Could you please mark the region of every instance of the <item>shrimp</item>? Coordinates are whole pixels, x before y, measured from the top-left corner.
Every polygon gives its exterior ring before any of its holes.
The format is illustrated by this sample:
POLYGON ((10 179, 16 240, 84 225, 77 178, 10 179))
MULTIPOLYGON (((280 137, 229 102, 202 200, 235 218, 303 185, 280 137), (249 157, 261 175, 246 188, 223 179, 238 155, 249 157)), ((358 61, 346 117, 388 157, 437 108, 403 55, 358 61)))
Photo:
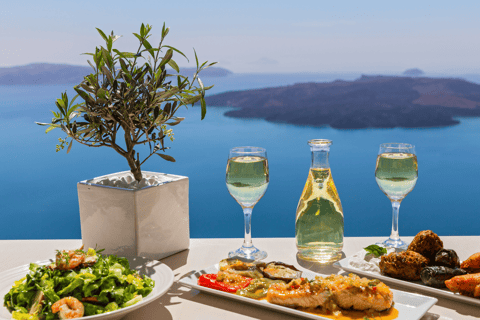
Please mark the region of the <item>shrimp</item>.
POLYGON ((75 250, 68 250, 58 251, 56 257, 56 269, 63 270, 68 270, 73 269, 77 267, 83 263, 85 259, 85 254, 82 250, 83 246, 79 249, 75 250))
POLYGON ((461 294, 476 297, 480 297, 480 274, 469 274, 465 275, 462 275, 454 277, 449 280, 445 281, 445 285, 453 292, 460 292, 461 294))
POLYGON ((74 297, 70 296, 59 300, 52 305, 51 309, 54 314, 58 312, 60 319, 70 319, 79 318, 83 317, 84 313, 84 306, 79 300, 74 297))
POLYGON ((87 254, 84 259, 83 264, 82 262, 82 267, 87 267, 92 266, 97 262, 98 258, 95 254, 95 256, 89 255, 87 254))

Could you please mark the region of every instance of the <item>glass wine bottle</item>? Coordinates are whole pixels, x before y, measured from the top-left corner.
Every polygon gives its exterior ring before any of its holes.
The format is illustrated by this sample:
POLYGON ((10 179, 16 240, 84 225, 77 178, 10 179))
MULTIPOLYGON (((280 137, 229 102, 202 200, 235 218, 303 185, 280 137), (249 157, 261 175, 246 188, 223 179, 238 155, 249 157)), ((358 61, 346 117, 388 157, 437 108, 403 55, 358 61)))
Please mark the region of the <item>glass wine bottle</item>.
POLYGON ((343 211, 339 196, 332 177, 328 159, 330 148, 332 141, 324 139, 315 139, 308 142, 310 146, 312 155, 312 163, 307 180, 296 211, 296 242, 299 258, 307 260, 314 261, 325 264, 341 259, 341 251, 343 247, 344 223, 343 211))

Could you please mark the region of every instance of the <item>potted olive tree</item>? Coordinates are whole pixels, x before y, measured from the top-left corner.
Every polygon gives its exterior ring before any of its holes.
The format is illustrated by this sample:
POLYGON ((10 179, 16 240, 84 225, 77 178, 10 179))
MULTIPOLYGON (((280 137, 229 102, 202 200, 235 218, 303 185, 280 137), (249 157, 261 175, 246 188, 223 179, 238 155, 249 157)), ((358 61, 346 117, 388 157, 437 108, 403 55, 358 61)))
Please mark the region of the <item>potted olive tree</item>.
POLYGON ((82 239, 86 247, 97 246, 104 248, 108 254, 137 255, 158 259, 189 247, 188 178, 175 175, 141 171, 141 165, 153 155, 174 162, 174 158, 167 154, 164 139, 173 139, 171 127, 179 124, 184 119, 175 115, 179 108, 200 102, 202 120, 206 114, 205 91, 212 87, 204 87, 198 75, 202 70, 216 63, 205 62, 200 65, 195 51, 196 71, 191 79, 180 74, 179 68, 173 57, 174 53, 186 57, 181 51, 163 43, 170 29, 163 26, 159 46, 153 47, 149 42, 151 26, 142 24, 139 33, 132 33, 139 41, 137 52, 122 52, 112 46, 119 37, 113 34, 107 36, 102 30, 97 29, 106 45, 97 47, 93 53, 87 53, 93 59, 88 61, 94 71, 73 89, 78 93, 71 101, 65 92, 56 100, 57 112, 52 111, 54 116, 51 123, 37 123, 48 127, 46 133, 58 127, 67 135, 59 140, 57 151, 66 148, 68 154, 74 142, 91 147, 111 147, 126 160, 131 170, 79 182, 77 186, 79 199, 82 239), (140 157, 139 146, 149 146, 149 153, 140 157), (168 64, 173 71, 171 75, 166 68, 168 64))

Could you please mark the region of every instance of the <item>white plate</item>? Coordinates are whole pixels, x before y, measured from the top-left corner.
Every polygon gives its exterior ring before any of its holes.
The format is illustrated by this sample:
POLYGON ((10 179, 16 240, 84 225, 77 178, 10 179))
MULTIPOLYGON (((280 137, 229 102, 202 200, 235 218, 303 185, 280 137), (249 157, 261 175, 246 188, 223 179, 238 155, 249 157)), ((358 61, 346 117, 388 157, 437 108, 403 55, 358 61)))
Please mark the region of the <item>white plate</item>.
MULTIPOLYGON (((122 318, 128 313, 137 309, 141 308, 157 299, 167 292, 173 283, 174 275, 171 269, 167 266, 158 261, 154 261, 139 257, 129 258, 130 268, 138 270, 141 275, 147 275, 156 282, 152 292, 148 296, 144 297, 142 301, 131 306, 107 313, 80 318, 82 319, 114 320, 122 318)), ((0 273, 0 296, 1 300, 0 315, 0 319, 4 320, 11 319, 11 314, 3 305, 3 298, 8 292, 16 281, 24 277, 29 271, 29 265, 23 265, 0 273)), ((40 265, 51 264, 51 260, 35 262, 40 265)))
MULTIPOLYGON (((180 279, 179 282, 187 286, 194 288, 198 290, 258 306, 310 319, 323 319, 332 320, 318 315, 308 313, 288 307, 272 304, 264 300, 257 300, 205 287, 201 286, 197 284, 198 278, 203 274, 218 273, 218 264, 196 272, 187 277, 180 279)), ((394 306, 400 314, 396 320, 418 320, 438 301, 437 299, 416 294, 409 293, 396 290, 390 290, 393 292, 395 305, 394 306)), ((304 270, 302 276, 311 279, 313 279, 317 274, 304 270)))
POLYGON ((333 264, 334 267, 368 277, 372 277, 380 280, 384 282, 392 283, 398 285, 408 287, 417 290, 421 290, 433 295, 441 296, 446 298, 471 304, 478 306, 480 306, 480 299, 465 296, 451 292, 450 290, 446 288, 442 289, 431 287, 424 284, 420 281, 409 281, 397 279, 377 273, 360 270, 349 265, 349 257, 348 257, 333 264))

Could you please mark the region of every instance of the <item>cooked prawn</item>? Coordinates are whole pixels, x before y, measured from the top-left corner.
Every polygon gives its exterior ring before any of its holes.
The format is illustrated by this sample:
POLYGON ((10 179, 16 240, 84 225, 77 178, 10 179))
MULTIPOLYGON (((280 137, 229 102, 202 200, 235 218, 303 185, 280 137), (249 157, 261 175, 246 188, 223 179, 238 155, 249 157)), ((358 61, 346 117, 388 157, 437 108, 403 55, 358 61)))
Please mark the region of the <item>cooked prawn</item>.
POLYGON ((445 281, 445 285, 453 292, 458 292, 464 295, 472 296, 476 297, 480 297, 480 274, 468 274, 466 275, 462 275, 453 277, 449 280, 445 281))
POLYGON ((79 300, 74 297, 70 296, 59 300, 52 305, 51 309, 54 314, 58 312, 60 319, 70 319, 79 318, 83 317, 84 313, 84 306, 79 300))
POLYGON ((56 268, 62 270, 68 270, 73 269, 77 267, 84 262, 85 258, 85 254, 82 250, 83 248, 83 244, 80 249, 74 250, 68 250, 58 251, 56 257, 56 268))

